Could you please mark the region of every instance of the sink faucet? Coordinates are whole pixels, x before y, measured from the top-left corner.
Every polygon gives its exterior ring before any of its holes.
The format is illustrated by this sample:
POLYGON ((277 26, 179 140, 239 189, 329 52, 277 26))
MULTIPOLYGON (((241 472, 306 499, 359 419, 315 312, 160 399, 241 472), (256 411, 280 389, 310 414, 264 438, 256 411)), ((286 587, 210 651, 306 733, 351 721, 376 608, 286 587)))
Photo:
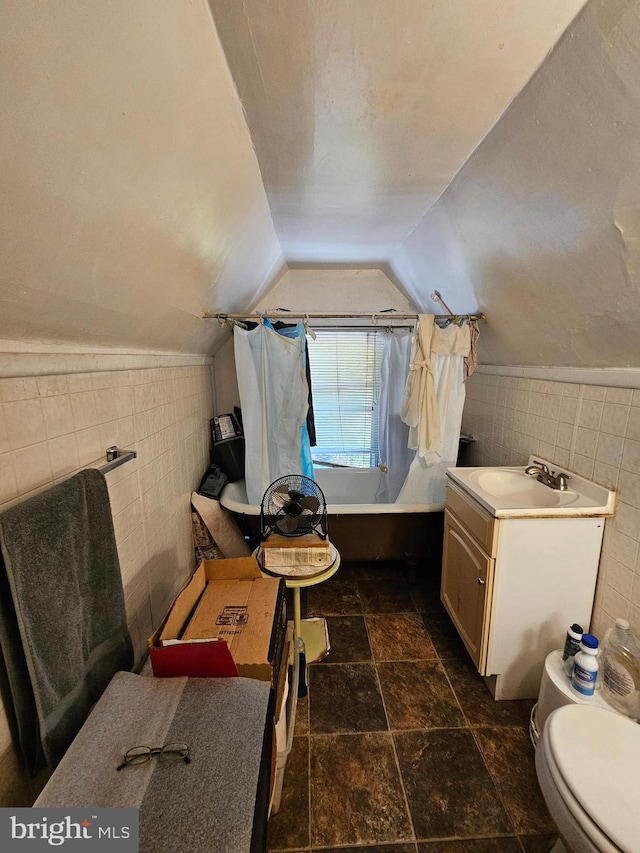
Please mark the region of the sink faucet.
POLYGON ((567 483, 570 478, 565 472, 558 471, 554 474, 551 473, 547 465, 541 462, 534 462, 525 469, 525 474, 533 476, 545 485, 553 489, 563 491, 567 491, 568 487, 567 483))

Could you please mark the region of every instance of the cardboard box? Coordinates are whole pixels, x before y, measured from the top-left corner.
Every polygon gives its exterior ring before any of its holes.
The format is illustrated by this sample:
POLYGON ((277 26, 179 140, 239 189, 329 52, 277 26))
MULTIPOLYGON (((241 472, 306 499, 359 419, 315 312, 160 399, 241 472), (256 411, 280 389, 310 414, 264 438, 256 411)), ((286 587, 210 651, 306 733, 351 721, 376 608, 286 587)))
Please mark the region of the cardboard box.
POLYGON ((277 535, 271 535, 261 543, 263 565, 265 569, 283 567, 306 566, 314 566, 319 568, 328 567, 332 562, 330 543, 316 534, 312 533, 297 537, 288 537, 277 535))
POLYGON ((286 630, 285 584, 282 579, 262 577, 255 557, 203 561, 178 594, 163 622, 149 640, 149 653, 154 674, 158 677, 188 676, 193 677, 221 677, 244 676, 269 681, 277 688, 286 630))

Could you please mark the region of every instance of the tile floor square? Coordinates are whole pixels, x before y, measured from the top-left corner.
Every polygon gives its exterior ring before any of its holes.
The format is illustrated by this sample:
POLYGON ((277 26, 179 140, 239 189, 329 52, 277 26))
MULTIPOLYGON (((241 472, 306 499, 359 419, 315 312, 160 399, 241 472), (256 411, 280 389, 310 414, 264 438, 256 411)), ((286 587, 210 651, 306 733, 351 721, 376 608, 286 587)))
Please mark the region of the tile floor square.
POLYGON ((310 734, 347 733, 386 730, 388 726, 378 682, 376 670, 373 664, 359 663, 355 664, 312 665, 309 669, 310 734))
POLYGON ((335 845, 369 844, 412 839, 413 832, 397 767, 391 736, 387 731, 340 736, 311 737, 310 783, 311 787, 311 843, 314 848, 335 845))
POLYGON ((393 735, 417 839, 435 839, 486 836, 513 833, 513 826, 497 793, 496 788, 470 731, 465 729, 435 729, 430 731, 398 732, 393 735))
POLYGON ((380 663, 377 667, 390 729, 419 729, 460 727, 465 725, 465 719, 441 663, 437 661, 397 661, 380 663))
POLYGON ((407 582, 408 574, 399 563, 364 562, 343 565, 333 579, 302 591, 303 614, 327 617, 332 650, 326 660, 308 666, 308 695, 298 701, 293 747, 286 766, 280 811, 269 820, 268 849, 271 853, 515 853, 547 853, 555 837, 552 824, 538 788, 527 727, 532 702, 495 702, 478 674, 450 620, 437 601, 438 580, 417 570, 415 583, 407 582))

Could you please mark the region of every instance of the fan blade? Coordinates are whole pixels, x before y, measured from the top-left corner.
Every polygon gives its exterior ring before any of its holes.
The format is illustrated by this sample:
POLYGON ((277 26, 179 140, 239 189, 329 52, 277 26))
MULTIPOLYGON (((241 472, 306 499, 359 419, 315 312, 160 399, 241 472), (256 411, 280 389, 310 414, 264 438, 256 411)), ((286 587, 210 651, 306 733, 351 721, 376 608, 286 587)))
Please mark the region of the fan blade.
POLYGON ((314 513, 316 513, 320 505, 319 499, 315 496, 303 496, 299 501, 304 510, 308 510, 314 513))
POLYGON ((290 533, 296 530, 298 526, 298 518, 291 516, 284 515, 286 516, 280 516, 278 520, 277 525, 281 530, 287 533, 290 533))
POLYGON ((289 503, 291 498, 289 491, 285 485, 277 487, 272 493, 271 496, 271 500, 278 506, 282 507, 289 503))

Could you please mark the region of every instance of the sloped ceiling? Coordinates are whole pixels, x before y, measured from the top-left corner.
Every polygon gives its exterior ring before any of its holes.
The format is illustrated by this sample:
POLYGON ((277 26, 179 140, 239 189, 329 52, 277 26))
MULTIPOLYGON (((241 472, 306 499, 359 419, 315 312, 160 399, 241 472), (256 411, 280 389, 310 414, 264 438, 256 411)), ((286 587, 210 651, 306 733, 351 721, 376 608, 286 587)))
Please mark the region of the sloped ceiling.
POLYGON ((483 0, 482 4, 459 0, 324 0, 315 3, 296 0, 210 0, 218 31, 247 115, 277 233, 288 262, 348 262, 389 260, 440 195, 466 159, 543 60, 585 0, 483 0))
POLYGON ((637 0, 487 0, 481 4, 459 0, 195 0, 189 3, 63 0, 45 11, 38 0, 0 5, 0 107, 4 121, 0 142, 0 339, 134 350, 212 352, 222 340, 217 324, 200 320, 201 311, 242 311, 263 303, 273 282, 305 279, 284 274, 291 268, 386 268, 409 301, 423 311, 437 308, 428 296, 437 287, 455 312, 484 309, 489 317, 480 341, 480 360, 496 364, 636 366, 640 363, 640 186, 637 175, 640 158, 640 24, 637 0))
POLYGON ((640 7, 636 0, 592 0, 546 62, 464 166, 403 247, 396 261, 417 300, 425 281, 452 295, 452 310, 459 311, 472 294, 489 316, 481 334, 480 357, 484 364, 622 368, 640 368, 640 7))
POLYGON ((203 310, 245 310, 280 269, 283 260, 242 109, 206 1, 109 0, 105 3, 65 0, 43 5, 39 0, 0 3, 0 342, 7 353, 14 343, 62 343, 79 347, 209 353, 222 331, 215 322, 201 320, 203 310))

